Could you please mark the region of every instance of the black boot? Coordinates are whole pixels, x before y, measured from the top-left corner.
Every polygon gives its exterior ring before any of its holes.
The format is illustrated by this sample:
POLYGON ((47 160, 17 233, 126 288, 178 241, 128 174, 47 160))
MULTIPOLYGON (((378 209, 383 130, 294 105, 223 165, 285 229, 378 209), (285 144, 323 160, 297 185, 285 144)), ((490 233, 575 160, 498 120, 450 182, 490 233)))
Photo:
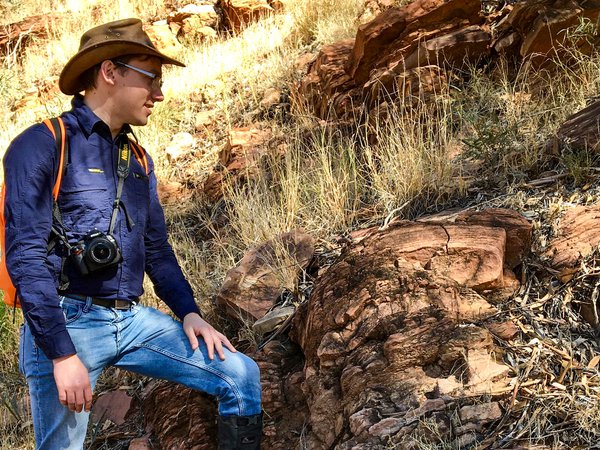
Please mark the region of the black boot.
POLYGON ((251 416, 219 416, 218 421, 218 436, 219 450, 259 450, 262 433, 262 414, 251 416))

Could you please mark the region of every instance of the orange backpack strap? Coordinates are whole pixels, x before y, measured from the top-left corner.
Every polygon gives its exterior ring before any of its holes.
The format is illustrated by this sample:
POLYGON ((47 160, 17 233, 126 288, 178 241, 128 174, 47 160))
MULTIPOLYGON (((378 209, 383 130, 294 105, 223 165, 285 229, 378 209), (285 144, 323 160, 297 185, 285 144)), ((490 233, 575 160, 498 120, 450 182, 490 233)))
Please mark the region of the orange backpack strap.
MULTIPOLYGON (((14 308, 20 307, 20 303, 17 294, 16 289, 11 280, 6 265, 5 224, 4 210, 5 198, 5 186, 3 183, 0 200, 0 245, 1 249, 0 272, 0 288, 3 292, 3 299, 4 303, 14 308)), ((65 126, 61 117, 43 120, 43 123, 48 127, 55 139, 56 143, 56 149, 58 156, 59 165, 53 189, 53 196, 56 203, 60 189, 61 182, 68 162, 68 143, 65 126)))
POLYGON ((58 198, 61 184, 68 162, 68 155, 69 149, 65 126, 62 117, 56 117, 58 118, 47 119, 42 122, 49 128, 55 139, 56 146, 59 151, 59 161, 58 170, 53 189, 53 195, 55 202, 58 198))
POLYGON ((131 139, 129 139, 130 144, 132 149, 133 149, 134 155, 137 160, 144 169, 147 176, 149 171, 147 158, 145 150, 141 147, 138 143, 131 139))

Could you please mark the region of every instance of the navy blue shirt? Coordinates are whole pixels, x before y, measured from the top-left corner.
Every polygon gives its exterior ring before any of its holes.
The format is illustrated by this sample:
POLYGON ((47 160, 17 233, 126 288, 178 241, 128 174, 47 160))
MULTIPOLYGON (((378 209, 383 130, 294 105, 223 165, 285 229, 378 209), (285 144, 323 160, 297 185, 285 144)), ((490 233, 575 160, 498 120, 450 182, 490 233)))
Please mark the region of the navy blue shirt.
MULTIPOLYGON (((67 331, 57 289, 61 279, 62 256, 66 255, 65 245, 59 243, 48 255, 47 249, 53 218, 52 214, 53 204, 52 190, 59 165, 55 140, 49 129, 41 123, 30 127, 13 140, 4 157, 6 240, 6 264, 21 302, 24 315, 38 345, 50 359, 77 353, 67 331)), ((133 300, 142 295, 144 272, 149 275, 156 293, 181 320, 189 312, 198 312, 191 287, 185 278, 168 241, 163 211, 157 196, 157 183, 151 158, 147 155, 148 173, 132 154, 129 175, 125 180, 121 199, 131 220, 127 222, 123 207, 119 211, 114 236, 122 252, 123 262, 109 269, 82 276, 68 258, 64 270, 69 282, 68 293, 111 299, 133 300)), ((70 147, 69 162, 62 182, 58 202, 69 243, 75 243, 93 229, 108 233, 118 180, 116 169, 118 146, 112 137, 109 127, 86 106, 81 96, 74 96, 71 110, 62 114, 70 147)), ((131 130, 126 124, 123 133, 131 130)))

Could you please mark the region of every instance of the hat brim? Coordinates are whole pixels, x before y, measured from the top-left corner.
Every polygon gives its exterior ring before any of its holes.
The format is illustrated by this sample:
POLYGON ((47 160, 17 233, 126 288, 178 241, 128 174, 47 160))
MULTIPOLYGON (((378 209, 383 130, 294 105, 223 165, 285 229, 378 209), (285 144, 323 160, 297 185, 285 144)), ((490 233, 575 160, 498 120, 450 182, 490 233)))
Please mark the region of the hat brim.
POLYGON ((136 42, 120 41, 107 41, 85 49, 79 52, 68 61, 61 72, 59 79, 59 87, 62 92, 67 95, 74 95, 83 90, 80 78, 85 71, 106 60, 126 55, 148 55, 160 58, 163 64, 171 64, 183 67, 186 65, 161 53, 154 48, 136 42))

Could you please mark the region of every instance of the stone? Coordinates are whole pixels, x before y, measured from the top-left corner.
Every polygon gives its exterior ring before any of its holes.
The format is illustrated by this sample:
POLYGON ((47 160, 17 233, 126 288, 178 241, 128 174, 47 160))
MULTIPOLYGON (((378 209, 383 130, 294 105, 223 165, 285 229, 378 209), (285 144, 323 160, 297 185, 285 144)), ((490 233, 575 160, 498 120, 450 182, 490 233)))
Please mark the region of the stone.
POLYGON ((157 190, 160 201, 162 205, 181 205, 191 199, 192 195, 192 191, 186 187, 183 183, 176 181, 167 181, 158 179, 157 190))
POLYGON ((449 237, 446 254, 433 257, 430 262, 432 268, 455 280, 459 283, 467 286, 477 291, 501 287, 503 278, 503 267, 506 239, 506 233, 503 229, 486 227, 475 225, 464 227, 456 225, 446 225, 444 228, 449 237))
POLYGON ((468 422, 485 423, 497 420, 502 417, 502 412, 498 402, 492 402, 469 406, 465 406, 460 409, 459 414, 460 419, 463 424, 468 422))
POLYGON ((508 320, 508 321, 496 323, 488 323, 484 326, 493 334, 498 337, 504 340, 510 340, 514 338, 521 330, 516 326, 514 322, 508 320))
MULTIPOLYGON (((587 2, 579 2, 567 0, 553 2, 551 9, 545 4, 546 8, 541 8, 540 14, 536 17, 523 41, 520 49, 520 53, 523 58, 533 55, 538 56, 553 57, 561 53, 560 49, 561 45, 568 45, 568 34, 564 30, 580 23, 583 17, 595 24, 600 14, 600 5, 597 1, 587 2)), ((584 38, 579 38, 583 41, 584 38)))
POLYGON ((144 27, 146 32, 152 41, 160 51, 169 56, 174 57, 181 51, 183 47, 179 42, 166 21, 158 21, 149 26, 144 27))
POLYGON ((588 106, 567 118, 557 131, 557 135, 563 144, 572 148, 591 149, 598 151, 598 145, 600 142, 600 101, 594 101, 588 106))
POLYGON ((172 383, 161 381, 155 381, 144 391, 142 406, 145 422, 144 429, 152 434, 156 448, 172 449, 209 450, 217 448, 217 433, 215 417, 217 416, 217 406, 215 400, 206 394, 172 383))
POLYGON ((235 31, 239 31, 249 24, 259 19, 264 15, 273 12, 274 10, 267 0, 222 0, 221 5, 229 28, 235 31))
POLYGON ((169 14, 167 20, 168 24, 176 23, 182 26, 188 19, 193 18, 193 21, 199 26, 204 26, 214 28, 218 27, 218 15, 213 4, 203 4, 199 5, 195 4, 189 4, 181 8, 176 11, 169 14))
POLYGON ((30 16, 18 22, 9 24, 4 24, 0 32, 0 55, 5 56, 12 54, 17 55, 24 51, 30 42, 47 38, 51 29, 58 25, 55 23, 62 18, 62 14, 47 14, 30 16))
POLYGON ((196 131, 201 131, 209 127, 215 123, 216 117, 216 113, 213 111, 202 111, 196 114, 195 127, 196 131))
POLYGON ((174 163, 190 154, 192 150, 196 143, 195 138, 189 133, 185 132, 181 132, 174 135, 171 141, 167 146, 165 150, 167 158, 170 163, 174 163))
POLYGON ((590 206, 576 206, 567 210, 560 220, 555 237, 550 241, 547 250, 543 253, 553 268, 559 271, 565 271, 576 268, 580 259, 588 256, 600 243, 600 228, 596 227, 600 217, 600 205, 592 205, 590 206))
MULTIPOLYGON (((430 37, 423 31, 438 30, 447 23, 473 25, 481 23, 479 13, 481 6, 478 0, 417 0, 404 7, 391 8, 378 16, 372 21, 359 27, 354 48, 348 62, 347 71, 357 84, 364 84, 369 78, 369 73, 373 69, 390 63, 386 59, 391 49, 410 47, 407 43, 422 41, 430 37), (408 36, 417 29, 419 36, 408 36)), ((404 59, 415 52, 403 53, 403 57, 393 56, 396 60, 404 59)))
POLYGON ((39 80, 35 81, 33 86, 25 90, 24 95, 11 106, 11 111, 16 112, 22 110, 26 110, 30 112, 37 112, 40 114, 47 114, 47 104, 60 93, 58 86, 58 76, 52 76, 39 80))
POLYGON ((369 428, 369 435, 378 436, 376 437, 388 436, 392 435, 398 432, 405 425, 405 421, 403 419, 395 418, 386 418, 377 423, 369 428))
POLYGON ((224 308, 228 315, 234 319, 248 320, 253 322, 264 317, 267 312, 276 305, 276 301, 284 290, 292 288, 299 274, 308 264, 311 260, 314 252, 314 241, 312 237, 300 231, 293 231, 282 235, 253 249, 247 253, 236 267, 228 271, 224 281, 216 297, 216 303, 224 308))
MULTIPOLYGON (((440 433, 450 433, 449 423, 454 400, 466 395, 481 396, 506 388, 512 368, 495 359, 498 352, 491 333, 479 324, 498 312, 483 296, 465 284, 470 280, 492 280, 497 277, 479 276, 476 269, 462 270, 471 274, 459 280, 452 278, 447 267, 469 266, 462 259, 470 260, 469 252, 458 252, 452 245, 454 240, 464 246, 471 235, 474 255, 491 245, 497 249, 484 252, 497 254, 492 257, 495 274, 503 274, 503 244, 490 244, 507 234, 504 228, 452 222, 422 223, 399 221, 384 229, 372 229, 349 243, 335 263, 319 277, 308 303, 300 306, 293 319, 290 336, 302 348, 305 358, 303 386, 309 413, 307 441, 314 449, 349 448, 366 440, 375 448, 384 448, 390 436, 401 442, 408 442, 412 433, 420 433, 419 424, 434 420, 439 425, 440 433), (339 421, 351 411, 346 426, 339 421), (444 258, 445 265, 433 261, 444 258)), ((484 272, 488 270, 485 263, 474 265, 484 272)))
POLYGON ((131 406, 132 398, 125 391, 117 390, 102 395, 94 402, 91 413, 92 421, 96 423, 102 422, 108 420, 117 425, 121 425, 125 422, 125 418, 131 406))
POLYGON ((260 107, 267 109, 279 103, 280 103, 282 94, 280 90, 275 88, 267 88, 260 103, 260 107))
POLYGON ((258 166, 262 158, 268 153, 269 149, 267 145, 272 135, 270 130, 262 128, 258 123, 254 125, 230 130, 227 142, 219 154, 220 170, 214 172, 207 177, 203 190, 209 200, 215 202, 221 199, 224 194, 224 183, 227 179, 231 184, 242 183, 259 175, 260 171, 258 166))
POLYGON ((352 96, 348 93, 356 86, 353 80, 346 72, 345 65, 354 45, 354 40, 350 39, 331 44, 323 47, 310 67, 309 71, 297 86, 298 93, 292 97, 294 108, 303 112, 309 104, 319 118, 331 117, 333 113, 343 117, 343 111, 352 111, 352 96))
POLYGON ((481 211, 469 211, 458 214, 455 221, 457 223, 465 223, 495 227, 504 229, 506 233, 506 242, 504 260, 504 265, 510 269, 513 269, 522 263, 523 259, 530 250, 532 237, 532 224, 523 216, 519 213, 515 211, 503 208, 489 208, 481 211))
POLYGON ((268 333, 274 330, 294 313, 296 308, 293 306, 288 306, 286 307, 276 308, 266 314, 255 322, 252 327, 255 332, 261 335, 268 333))
POLYGON ((375 408, 367 408, 359 411, 351 415, 349 419, 349 423, 350 431, 356 436, 360 436, 381 420, 378 410, 375 408))

